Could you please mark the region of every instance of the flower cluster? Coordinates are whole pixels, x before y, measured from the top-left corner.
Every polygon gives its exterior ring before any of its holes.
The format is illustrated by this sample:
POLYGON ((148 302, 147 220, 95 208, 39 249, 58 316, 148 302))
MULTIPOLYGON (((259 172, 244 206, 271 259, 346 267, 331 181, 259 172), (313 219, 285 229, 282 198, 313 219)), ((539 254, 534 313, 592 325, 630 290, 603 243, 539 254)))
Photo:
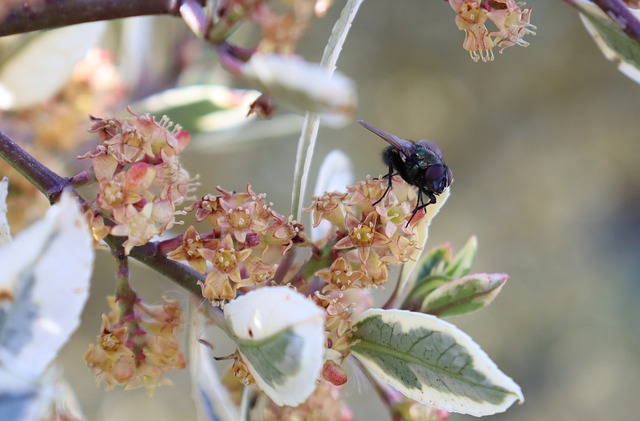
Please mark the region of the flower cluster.
POLYGON ((325 13, 331 4, 325 0, 295 0, 284 2, 275 7, 265 0, 229 0, 217 10, 216 22, 207 38, 215 42, 217 42, 227 38, 239 25, 245 22, 252 22, 257 24, 261 31, 261 41, 259 49, 264 52, 275 52, 285 54, 293 53, 297 42, 305 30, 314 11, 319 16, 325 13))
POLYGON ((181 322, 182 313, 176 301, 165 299, 164 303, 156 305, 146 305, 137 299, 131 311, 124 311, 114 297, 108 297, 111 313, 102 317, 101 333, 97 338, 97 344, 91 344, 84 357, 85 361, 96 377, 96 384, 104 382, 108 390, 118 385, 128 389, 145 386, 148 394, 152 394, 156 386, 171 383, 161 375, 172 369, 183 369, 187 363, 179 350, 179 342, 177 336, 178 328, 181 322))
POLYGON ((125 253, 129 254, 132 247, 146 244, 151 238, 164 232, 175 224, 176 208, 186 199, 194 183, 180 163, 178 157, 189 142, 190 134, 177 126, 172 129, 172 123, 165 117, 159 122, 149 115, 136 115, 132 113, 133 117, 122 119, 102 119, 94 118, 94 124, 91 131, 100 135, 102 142, 95 150, 79 158, 90 158, 95 176, 98 182, 99 191, 87 216, 97 242, 108 234, 128 237, 124 244, 125 253), (110 228, 103 220, 104 215, 109 218, 116 224, 110 228))
POLYGON ((493 48, 498 46, 500 54, 506 48, 516 45, 527 47, 529 42, 524 41, 523 37, 528 34, 534 35, 535 26, 530 24, 531 8, 521 9, 524 3, 519 3, 514 0, 496 0, 492 1, 482 0, 449 0, 449 4, 457 14, 455 21, 459 29, 465 32, 464 48, 470 52, 471 58, 475 61, 481 60, 485 62, 494 60, 493 48), (488 20, 494 23, 497 30, 492 32, 485 26, 488 20))
MULTIPOLYGON (((117 106, 122 99, 123 85, 117 74, 111 55, 104 50, 92 49, 87 53, 86 57, 77 64, 68 80, 53 97, 41 102, 24 104, 18 103, 15 109, 11 108, 11 112, 0 112, 0 125, 5 133, 9 135, 27 151, 50 169, 59 174, 70 173, 76 162, 69 158, 69 153, 78 149, 87 139, 85 124, 87 115, 91 112, 107 112, 117 106)), ((0 174, 7 176, 11 181, 11 193, 8 197, 8 207, 23 210, 8 215, 12 228, 17 231, 39 219, 49 207, 50 203, 39 190, 4 160, 0 160, 0 174)), ((0 5, 0 16, 4 7, 22 6, 25 2, 17 2, 13 5, 4 1, 0 5)), ((32 9, 42 2, 29 1, 29 5, 32 9)), ((6 111, 5 106, 0 99, 0 108, 6 111)))
POLYGON ((209 224, 209 231, 202 235, 193 226, 189 227, 178 243, 171 245, 172 239, 164 245, 174 249, 167 254, 169 258, 188 262, 193 268, 206 275, 204 282, 199 282, 204 297, 208 299, 215 305, 235 298, 238 288, 261 286, 274 279, 278 263, 284 254, 295 245, 311 245, 301 225, 294 221, 272 210, 263 195, 255 194, 248 185, 246 193, 229 192, 218 187, 219 196, 206 195, 184 210, 193 212, 197 222, 205 222, 209 224))
POLYGON ((320 240, 319 246, 332 255, 330 267, 316 271, 315 275, 324 281, 324 287, 314 295, 314 301, 326 311, 327 359, 323 373, 324 378, 334 384, 340 384, 346 381, 346 375, 333 362, 342 363, 349 354, 350 343, 351 321, 356 305, 366 307, 369 300, 368 288, 381 286, 387 282, 389 265, 398 265, 417 258, 420 250, 415 232, 417 224, 424 218, 425 212, 421 210, 411 219, 417 199, 416 189, 398 177, 393 177, 393 188, 380 200, 389 185, 386 179, 373 180, 369 178, 347 188, 347 193, 328 193, 321 197, 313 198, 313 205, 305 210, 312 213, 313 225, 318 226, 323 220, 329 222, 332 227, 326 237, 320 240))
POLYGON ((265 421, 288 420, 299 420, 320 421, 325 420, 348 421, 353 419, 353 415, 350 410, 340 398, 338 388, 327 382, 321 381, 316 388, 313 394, 302 404, 296 407, 282 406, 277 406, 264 394, 259 395, 256 403, 251 411, 251 419, 260 419, 265 421))
POLYGON ((415 188, 405 182, 399 177, 393 177, 393 189, 380 200, 388 185, 388 181, 367 179, 348 188, 348 194, 328 193, 321 197, 313 198, 313 205, 305 210, 312 213, 314 226, 318 226, 322 220, 328 221, 335 227, 330 236, 320 241, 325 245, 331 245, 334 256, 333 262, 330 268, 319 271, 315 274, 327 283, 322 292, 330 290, 342 290, 357 287, 362 289, 386 284, 389 265, 399 265, 411 259, 415 259, 420 251, 414 231, 417 224, 425 215, 424 210, 419 211, 407 226, 417 200, 415 188))

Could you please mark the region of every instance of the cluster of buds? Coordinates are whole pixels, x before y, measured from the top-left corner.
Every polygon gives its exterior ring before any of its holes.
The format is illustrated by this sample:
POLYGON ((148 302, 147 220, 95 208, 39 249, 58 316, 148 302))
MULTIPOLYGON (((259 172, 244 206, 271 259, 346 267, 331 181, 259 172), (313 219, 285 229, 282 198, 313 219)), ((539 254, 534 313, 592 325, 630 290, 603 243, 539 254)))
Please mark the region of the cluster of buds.
POLYGON ((162 246, 163 250, 173 249, 168 254, 169 258, 188 262, 195 270, 206 274, 205 282, 198 282, 202 290, 202 295, 216 305, 235 298, 238 288, 257 287, 274 280, 279 261, 294 245, 307 246, 311 244, 300 224, 272 210, 263 195, 255 194, 248 184, 246 193, 228 192, 218 187, 219 196, 206 195, 184 210, 188 212, 194 212, 196 221, 208 223, 209 227, 206 233, 200 234, 194 226, 189 227, 181 238, 166 241, 162 246))
POLYGON ((152 394, 156 386, 170 383, 162 374, 172 369, 183 369, 186 364, 185 359, 179 350, 177 332, 181 322, 181 310, 175 301, 165 299, 164 303, 156 305, 147 305, 136 299, 132 307, 127 307, 113 297, 109 297, 110 313, 102 316, 101 332, 97 339, 97 344, 91 344, 84 357, 87 364, 94 373, 97 384, 104 382, 108 390, 118 385, 128 389, 145 386, 148 393, 152 394))
POLYGON ((94 124, 91 131, 100 135, 102 142, 95 150, 78 158, 89 158, 100 190, 86 215, 97 242, 109 234, 128 237, 124 244, 125 254, 129 254, 132 247, 146 244, 152 238, 163 233, 174 225, 178 206, 187 198, 194 183, 177 158, 189 142, 190 134, 177 126, 172 128, 173 124, 165 117, 159 122, 149 115, 137 115, 124 119, 106 119, 93 118, 94 124), (115 225, 105 224, 104 217, 109 218, 115 225))
POLYGON ((528 34, 534 35, 535 26, 530 24, 531 8, 521 9, 524 3, 519 3, 514 0, 497 0, 493 1, 481 0, 449 0, 449 4, 457 14, 455 21, 459 29, 465 32, 464 48, 470 52, 471 58, 475 61, 481 60, 485 62, 494 60, 493 48, 498 46, 500 54, 506 48, 516 45, 527 47, 529 42, 524 41, 523 37, 528 34), (494 23, 497 30, 492 32, 485 26, 488 20, 494 23))

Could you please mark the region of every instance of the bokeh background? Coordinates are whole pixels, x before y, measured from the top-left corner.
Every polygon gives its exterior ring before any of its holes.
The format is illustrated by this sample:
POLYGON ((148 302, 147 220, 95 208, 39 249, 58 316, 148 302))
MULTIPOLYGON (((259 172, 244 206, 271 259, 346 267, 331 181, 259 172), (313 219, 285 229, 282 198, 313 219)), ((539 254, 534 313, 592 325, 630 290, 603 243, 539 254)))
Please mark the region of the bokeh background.
MULTIPOLYGON (((503 370, 521 385, 527 402, 489 420, 631 420, 640 418, 640 185, 640 88, 606 61, 583 28, 576 13, 563 2, 533 2, 532 22, 539 27, 528 48, 511 47, 492 63, 474 63, 461 47, 464 34, 456 29, 452 10, 446 2, 368 0, 362 5, 337 67, 357 82, 360 105, 356 116, 399 136, 413 139, 427 138, 439 144, 455 177, 451 197, 431 227, 430 247, 449 241, 459 249, 472 234, 478 236, 480 246, 474 272, 507 272, 511 278, 495 302, 482 312, 449 320, 470 334, 503 370)), ((195 418, 186 372, 171 376, 176 386, 159 389, 152 400, 142 390, 105 392, 94 387, 93 377, 80 361, 88 343, 94 341, 100 324, 99 314, 108 310, 103 296, 112 293, 115 267, 105 252, 100 255, 84 324, 61 354, 66 373, 90 420, 186 420, 195 418)), ((186 160, 190 172, 201 174, 201 194, 212 191, 215 184, 241 191, 247 183, 267 195, 277 211, 289 213, 297 134, 270 137, 257 142, 187 151, 186 160)), ((379 153, 386 144, 354 123, 341 130, 321 128, 312 173, 312 180, 324 155, 337 147, 352 157, 356 180, 386 172, 379 153)), ((310 61, 319 61, 325 41, 343 3, 338 0, 325 19, 313 21, 298 50, 310 61)), ((372 389, 352 379, 347 390, 358 420, 384 420, 384 412, 372 389)), ((164 293, 179 298, 183 292, 157 274, 134 265, 134 285, 151 303, 164 293)), ((203 66, 215 77, 224 78, 214 62, 203 55, 203 66)), ((154 22, 160 34, 165 26, 175 29, 177 19, 163 18, 154 22)), ((471 420, 468 416, 452 415, 451 420, 471 420)))

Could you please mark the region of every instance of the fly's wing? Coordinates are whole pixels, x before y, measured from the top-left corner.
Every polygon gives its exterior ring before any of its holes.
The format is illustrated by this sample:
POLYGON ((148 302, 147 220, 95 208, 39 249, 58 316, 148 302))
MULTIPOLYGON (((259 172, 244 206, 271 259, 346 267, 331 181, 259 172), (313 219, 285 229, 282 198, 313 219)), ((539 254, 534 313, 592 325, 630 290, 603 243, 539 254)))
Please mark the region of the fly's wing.
POLYGON ((415 146, 413 142, 403 139, 391 134, 381 130, 368 124, 361 120, 358 120, 359 124, 380 137, 391 145, 398 149, 406 157, 411 156, 414 152, 414 148, 415 146))
POLYGON ((432 151, 438 158, 442 159, 442 152, 439 147, 435 144, 425 139, 420 140, 415 143, 422 145, 426 148, 432 151))

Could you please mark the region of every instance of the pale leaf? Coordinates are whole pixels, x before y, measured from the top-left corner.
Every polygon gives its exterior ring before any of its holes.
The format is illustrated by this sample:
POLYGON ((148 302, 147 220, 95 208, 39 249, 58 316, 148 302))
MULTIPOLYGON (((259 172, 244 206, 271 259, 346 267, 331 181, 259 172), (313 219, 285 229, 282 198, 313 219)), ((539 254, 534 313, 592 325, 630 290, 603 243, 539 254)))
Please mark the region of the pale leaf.
POLYGON ((263 287, 236 299, 225 305, 224 311, 226 319, 240 352, 257 384, 277 405, 297 406, 308 398, 314 390, 322 368, 325 337, 324 332, 324 311, 309 299, 288 287, 263 287))
POLYGON ((75 66, 86 54, 90 48, 95 47, 102 36, 106 27, 107 22, 95 22, 42 32, 0 66, 0 109, 7 110, 13 110, 31 106, 45 101, 53 96, 68 80, 75 66))
POLYGON ((426 405, 447 411, 482 416, 503 412, 517 400, 524 400, 519 386, 496 367, 486 354, 469 336, 451 324, 430 315, 400 310, 371 309, 364 312, 354 320, 354 328, 352 352, 377 377, 409 398, 426 405))

